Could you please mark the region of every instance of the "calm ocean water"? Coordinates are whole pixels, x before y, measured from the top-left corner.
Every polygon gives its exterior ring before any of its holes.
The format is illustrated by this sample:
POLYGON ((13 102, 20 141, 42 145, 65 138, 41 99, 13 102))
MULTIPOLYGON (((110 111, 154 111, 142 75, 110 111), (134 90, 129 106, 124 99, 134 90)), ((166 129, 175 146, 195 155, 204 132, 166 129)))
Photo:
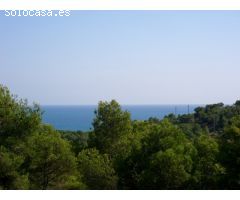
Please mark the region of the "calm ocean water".
MULTIPOLYGON (((70 130, 74 131, 79 130, 85 131, 90 130, 92 121, 94 117, 94 111, 96 108, 96 106, 42 106, 42 110, 44 111, 43 120, 45 123, 53 125, 56 129, 61 130, 70 130)), ((131 114, 131 118, 134 120, 146 120, 150 117, 156 117, 161 119, 166 115, 173 113, 180 114, 184 114, 188 113, 188 105, 143 105, 127 106, 122 106, 122 110, 128 110, 131 114)), ((193 112, 195 108, 200 105, 189 105, 189 112, 193 112)))

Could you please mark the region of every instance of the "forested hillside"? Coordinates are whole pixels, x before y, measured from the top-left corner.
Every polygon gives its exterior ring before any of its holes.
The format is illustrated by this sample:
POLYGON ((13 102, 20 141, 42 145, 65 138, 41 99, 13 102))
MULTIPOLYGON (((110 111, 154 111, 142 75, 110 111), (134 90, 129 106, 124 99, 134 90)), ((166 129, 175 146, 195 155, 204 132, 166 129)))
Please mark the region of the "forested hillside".
POLYGON ((116 101, 106 102, 99 102, 93 121, 93 130, 87 133, 81 132, 59 131, 48 125, 42 123, 42 113, 38 105, 28 105, 27 101, 22 100, 12 95, 6 87, 0 86, 0 189, 240 189, 240 100, 230 106, 225 106, 221 103, 196 108, 194 114, 178 115, 170 114, 163 119, 151 118, 145 121, 132 121, 130 113, 121 109, 120 105, 116 101))

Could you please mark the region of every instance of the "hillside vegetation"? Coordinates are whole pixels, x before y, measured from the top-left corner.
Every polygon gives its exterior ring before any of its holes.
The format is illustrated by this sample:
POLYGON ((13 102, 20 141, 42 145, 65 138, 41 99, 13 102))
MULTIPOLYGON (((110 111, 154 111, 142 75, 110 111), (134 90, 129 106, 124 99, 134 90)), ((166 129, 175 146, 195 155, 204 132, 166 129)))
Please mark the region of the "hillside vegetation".
POLYGON ((100 101, 93 120, 93 131, 85 133, 81 132, 59 131, 48 125, 42 123, 42 113, 38 105, 28 105, 27 101, 19 99, 11 94, 6 87, 0 86, 0 189, 240 189, 240 100, 230 106, 225 106, 221 103, 196 108, 194 113, 178 116, 171 114, 162 119, 152 118, 145 121, 132 121, 130 113, 121 109, 120 105, 116 101, 106 102, 100 101))

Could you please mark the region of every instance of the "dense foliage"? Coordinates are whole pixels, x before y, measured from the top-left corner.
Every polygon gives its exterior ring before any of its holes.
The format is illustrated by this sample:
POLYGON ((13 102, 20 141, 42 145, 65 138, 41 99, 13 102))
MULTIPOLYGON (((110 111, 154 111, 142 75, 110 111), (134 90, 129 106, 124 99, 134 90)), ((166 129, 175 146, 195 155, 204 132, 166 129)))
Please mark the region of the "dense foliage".
POLYGON ((53 127, 43 124, 41 120, 41 111, 37 105, 29 106, 26 101, 20 100, 11 94, 6 87, 0 86, 0 189, 240 189, 240 100, 232 105, 225 106, 221 103, 196 108, 193 114, 178 115, 170 114, 163 119, 151 118, 145 121, 132 121, 129 112, 122 110, 120 105, 116 101, 106 102, 100 102, 96 111, 93 121, 93 130, 89 133, 66 131, 57 131, 53 127))

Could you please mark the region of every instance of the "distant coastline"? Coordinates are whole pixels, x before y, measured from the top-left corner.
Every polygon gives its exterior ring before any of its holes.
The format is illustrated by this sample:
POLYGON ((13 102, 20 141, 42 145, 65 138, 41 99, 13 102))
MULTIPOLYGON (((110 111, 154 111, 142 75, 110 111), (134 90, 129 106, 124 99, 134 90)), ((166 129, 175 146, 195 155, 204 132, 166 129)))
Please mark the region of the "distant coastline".
MULTIPOLYGON (((59 130, 80 131, 89 131, 92 127, 92 121, 94 117, 94 111, 97 107, 97 105, 45 105, 41 107, 43 111, 43 122, 50 124, 59 130)), ((165 104, 159 105, 122 105, 122 109, 130 112, 132 120, 146 120, 151 117, 155 117, 161 119, 165 116, 172 113, 177 115, 182 114, 186 114, 194 112, 195 107, 204 106, 203 104, 165 104)))

